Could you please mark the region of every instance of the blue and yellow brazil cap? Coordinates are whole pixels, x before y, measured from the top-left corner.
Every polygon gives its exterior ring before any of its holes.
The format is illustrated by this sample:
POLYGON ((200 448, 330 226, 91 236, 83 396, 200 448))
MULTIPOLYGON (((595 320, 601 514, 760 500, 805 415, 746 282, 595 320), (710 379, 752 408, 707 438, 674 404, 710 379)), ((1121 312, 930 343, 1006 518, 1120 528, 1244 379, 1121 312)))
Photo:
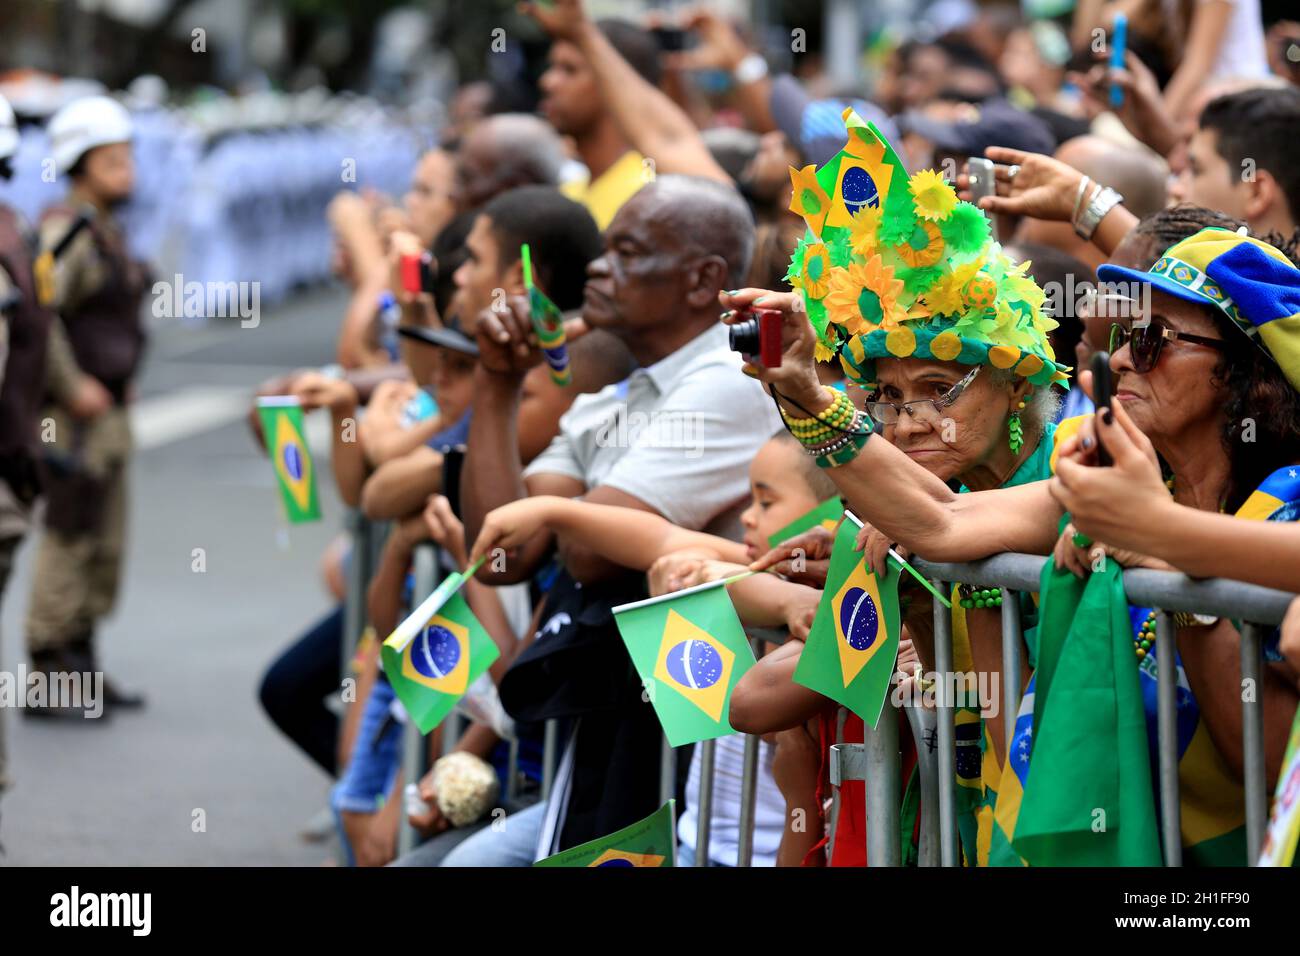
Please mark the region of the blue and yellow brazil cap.
POLYGON ((1294 389, 1300 392, 1300 269, 1277 248, 1259 239, 1218 227, 1208 227, 1170 247, 1146 273, 1107 264, 1097 270, 1102 282, 1140 281, 1184 301, 1215 306, 1274 360, 1294 389))

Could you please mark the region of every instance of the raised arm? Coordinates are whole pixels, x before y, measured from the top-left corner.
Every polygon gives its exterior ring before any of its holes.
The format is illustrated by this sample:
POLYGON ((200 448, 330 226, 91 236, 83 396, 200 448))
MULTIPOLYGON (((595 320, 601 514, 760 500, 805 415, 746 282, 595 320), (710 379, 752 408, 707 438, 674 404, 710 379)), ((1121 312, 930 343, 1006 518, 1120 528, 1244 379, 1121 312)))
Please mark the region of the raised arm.
MULTIPOLYGON (((1043 482, 1006 489, 957 495, 940 479, 910 459, 881 436, 875 434, 853 460, 827 471, 854 513, 893 540, 925 559, 940 561, 973 560, 1006 550, 1043 554, 1051 553, 1060 512, 1043 482)), ((753 305, 780 310, 783 315, 783 354, 781 367, 748 366, 765 385, 775 388, 779 401, 794 417, 819 412, 830 406, 832 393, 818 382, 813 358, 816 335, 796 294, 746 289, 720 295, 724 307, 741 312, 753 305)))
POLYGON ((731 179, 713 159, 692 121, 667 95, 643 78, 617 51, 592 20, 587 17, 581 0, 554 0, 549 4, 527 3, 521 9, 534 18, 552 37, 574 43, 589 62, 604 101, 623 135, 639 152, 653 160, 657 172, 700 176, 731 184, 731 179))

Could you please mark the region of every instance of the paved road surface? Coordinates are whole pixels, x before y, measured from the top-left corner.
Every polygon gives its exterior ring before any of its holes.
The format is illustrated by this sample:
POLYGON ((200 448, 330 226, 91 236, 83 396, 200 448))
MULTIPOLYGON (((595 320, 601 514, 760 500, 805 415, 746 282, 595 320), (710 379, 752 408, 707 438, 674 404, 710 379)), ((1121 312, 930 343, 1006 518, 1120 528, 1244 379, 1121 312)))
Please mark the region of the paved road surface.
MULTIPOLYGON (((133 467, 126 581, 116 614, 103 629, 101 644, 107 671, 122 683, 146 691, 150 705, 143 712, 71 726, 4 713, 14 787, 0 802, 0 864, 311 865, 330 857, 330 845, 304 843, 297 832, 326 802, 328 780, 264 718, 256 699, 260 673, 281 647, 330 605, 318 573, 318 555, 341 524, 341 510, 329 480, 321 483, 325 521, 285 533, 269 463, 255 448, 242 420, 253 385, 287 367, 329 362, 343 300, 338 290, 310 292, 265 315, 257 328, 241 329, 237 320, 219 320, 197 329, 170 324, 155 331, 134 420, 141 449, 133 467), (191 571, 195 547, 206 551, 206 573, 191 571), (196 808, 206 815, 206 833, 191 829, 196 808)), ((0 668, 14 673, 23 663, 22 623, 30 591, 31 539, 23 548, 0 615, 0 668)), ((319 415, 309 418, 309 441, 318 447, 325 437, 319 415)))

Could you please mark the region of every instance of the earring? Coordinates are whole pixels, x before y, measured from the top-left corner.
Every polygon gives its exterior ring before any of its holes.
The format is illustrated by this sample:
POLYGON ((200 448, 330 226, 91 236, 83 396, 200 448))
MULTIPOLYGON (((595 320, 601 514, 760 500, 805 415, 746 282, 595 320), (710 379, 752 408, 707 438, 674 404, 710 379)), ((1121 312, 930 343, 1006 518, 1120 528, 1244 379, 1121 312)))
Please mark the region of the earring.
POLYGON ((1026 407, 1026 401, 1022 399, 1018 404, 1016 409, 1010 416, 1008 425, 1009 431, 1009 447, 1013 452, 1018 454, 1023 445, 1023 428, 1019 412, 1026 407))

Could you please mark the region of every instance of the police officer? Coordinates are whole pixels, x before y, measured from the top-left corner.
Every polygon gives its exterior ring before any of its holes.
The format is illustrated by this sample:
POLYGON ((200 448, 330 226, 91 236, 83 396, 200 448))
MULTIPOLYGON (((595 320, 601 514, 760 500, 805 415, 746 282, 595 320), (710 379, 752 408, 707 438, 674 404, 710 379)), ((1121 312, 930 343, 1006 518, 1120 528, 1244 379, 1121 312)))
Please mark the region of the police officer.
MULTIPOLYGON (((46 345, 51 314, 38 303, 33 267, 35 240, 17 211, 0 202, 0 600, 3 594, 17 548, 28 529, 30 510, 37 493, 37 421, 45 373, 46 345)), ((0 96, 0 179, 9 180, 12 160, 18 148, 19 136, 13 111, 6 100, 0 96)), ((3 711, 0 707, 0 793, 7 787, 3 711)))
MULTIPOLYGON (((33 668, 51 675, 99 672, 94 645, 96 624, 112 610, 119 586, 126 519, 126 477, 131 441, 125 404, 144 346, 144 332, 140 312, 148 277, 143 266, 132 260, 113 210, 128 198, 133 187, 132 124, 128 111, 109 97, 95 96, 70 102, 49 121, 48 132, 55 169, 71 179, 67 196, 44 212, 40 224, 41 250, 61 253, 49 268, 49 304, 59 315, 52 325, 48 349, 44 446, 45 526, 37 552, 26 627, 33 668), (67 236, 87 217, 90 223, 68 243, 67 236)), ((125 693, 104 678, 102 696, 105 708, 142 706, 142 697, 125 693)), ((23 709, 25 716, 82 716, 65 701, 59 706, 23 709)), ((82 704, 93 684, 83 684, 82 704)))

